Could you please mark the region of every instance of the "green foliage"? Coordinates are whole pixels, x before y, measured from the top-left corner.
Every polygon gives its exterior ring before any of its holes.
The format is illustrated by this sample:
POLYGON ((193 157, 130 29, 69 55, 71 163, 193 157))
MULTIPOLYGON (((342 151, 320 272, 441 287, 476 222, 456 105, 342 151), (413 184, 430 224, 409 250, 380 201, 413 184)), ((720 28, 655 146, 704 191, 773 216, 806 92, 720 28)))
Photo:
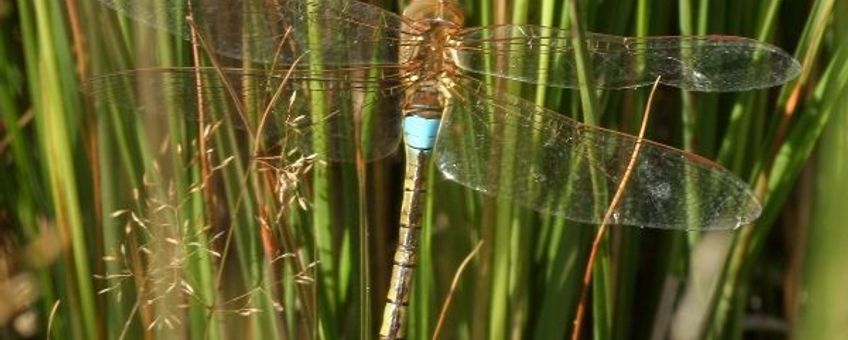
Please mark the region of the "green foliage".
MULTIPOLYGON (((170 105, 180 93, 165 93, 156 101, 163 88, 138 86, 138 97, 115 96, 113 88, 89 88, 92 77, 143 67, 248 66, 211 55, 177 38, 116 14, 97 1, 0 0, 0 298, 0 332, 4 337, 97 338, 371 338, 376 334, 388 281, 399 210, 401 176, 399 156, 368 163, 324 163, 289 151, 263 154, 263 145, 229 124, 206 126, 184 116, 198 104, 170 105), (159 115, 140 115, 135 108, 155 106, 159 115)), ((628 36, 728 34, 758 38, 794 52, 804 67, 800 77, 779 88, 742 93, 704 94, 661 88, 647 137, 714 159, 749 182, 765 205, 758 221, 731 232, 697 233, 615 228, 605 238, 598 258, 583 339, 679 338, 845 338, 845 276, 839 262, 848 246, 840 195, 845 188, 846 92, 848 88, 848 26, 845 22, 848 2, 831 0, 809 2, 753 1, 584 1, 573 7, 566 0, 522 1, 465 0, 468 26, 525 23, 628 36)), ((590 244, 596 229, 521 208, 506 200, 491 198, 445 180, 434 169, 410 316, 409 338, 430 338, 447 295, 454 296, 441 337, 447 339, 570 338, 590 244), (452 289, 457 267, 480 241, 484 245, 452 289)), ((605 127, 635 134, 650 90, 566 90, 509 83, 507 89, 542 106, 605 127)), ((204 112, 220 119, 228 104, 223 84, 208 100, 204 112)), ((272 101, 268 97, 242 103, 254 122, 268 103, 285 106, 289 98, 272 101)), ((405 5, 385 0, 380 6, 395 10, 405 5)), ((505 175, 521 176, 519 168, 505 175)))

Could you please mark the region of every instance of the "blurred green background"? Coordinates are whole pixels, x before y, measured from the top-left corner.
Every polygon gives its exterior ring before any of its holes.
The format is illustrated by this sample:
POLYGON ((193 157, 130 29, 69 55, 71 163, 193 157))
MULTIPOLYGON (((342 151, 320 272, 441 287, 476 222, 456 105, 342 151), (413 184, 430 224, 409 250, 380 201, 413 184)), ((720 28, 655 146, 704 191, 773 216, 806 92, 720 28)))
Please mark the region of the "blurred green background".
MULTIPOLYGON (((302 160, 272 167, 246 154, 239 136, 222 132, 206 150, 197 144, 204 131, 191 131, 182 116, 133 117, 119 105, 98 103, 85 91, 87 82, 98 75, 141 67, 208 66, 211 61, 187 42, 119 15, 96 0, 0 0, 0 335, 4 338, 140 339, 203 338, 373 338, 380 319, 395 241, 402 179, 402 154, 368 164, 337 164, 302 160), (199 160, 209 150, 208 164, 199 160)), ((848 253, 848 212, 842 196, 848 189, 848 2, 832 0, 786 1, 773 0, 583 1, 575 8, 565 0, 519 1, 462 1, 470 26, 515 23, 571 28, 575 16, 586 31, 628 36, 724 34, 745 36, 772 43, 792 53, 804 66, 801 76, 781 87, 743 93, 702 94, 661 87, 647 137, 714 159, 747 181, 765 205, 762 216, 753 224, 729 232, 689 233, 615 226, 604 239, 596 267, 582 339, 848 339, 848 273, 843 262, 848 253)), ((443 180, 434 171, 408 329, 410 339, 431 338, 445 297, 453 296, 441 339, 570 338, 588 251, 596 229, 516 207, 443 180), (452 290, 451 283, 461 262, 481 240, 483 245, 452 290)), ((635 133, 650 89, 595 91, 600 126, 635 133)), ((509 89, 540 105, 578 118, 584 109, 580 91, 515 85, 509 89)), ((394 12, 406 4, 386 0, 375 4, 394 12)))

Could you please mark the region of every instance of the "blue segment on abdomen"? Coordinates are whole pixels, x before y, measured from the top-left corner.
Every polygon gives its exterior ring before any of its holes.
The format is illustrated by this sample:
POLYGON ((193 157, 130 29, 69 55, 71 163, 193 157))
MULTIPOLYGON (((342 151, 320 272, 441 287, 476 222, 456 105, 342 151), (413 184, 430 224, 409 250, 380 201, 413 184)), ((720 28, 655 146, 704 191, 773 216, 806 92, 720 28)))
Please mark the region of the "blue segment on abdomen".
POLYGON ((440 119, 434 119, 415 116, 406 116, 403 121, 404 139, 406 144, 413 148, 421 150, 430 150, 434 148, 435 139, 440 123, 440 119))

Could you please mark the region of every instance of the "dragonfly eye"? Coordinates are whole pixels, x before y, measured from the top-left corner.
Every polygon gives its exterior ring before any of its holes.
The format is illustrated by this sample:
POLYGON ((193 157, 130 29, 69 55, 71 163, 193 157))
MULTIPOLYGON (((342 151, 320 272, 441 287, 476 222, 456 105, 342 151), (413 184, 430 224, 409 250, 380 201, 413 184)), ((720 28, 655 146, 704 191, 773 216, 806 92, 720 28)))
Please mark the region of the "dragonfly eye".
POLYGON ((464 23, 464 13, 462 9, 457 3, 452 0, 418 0, 406 7, 403 14, 407 17, 415 21, 429 20, 441 22, 447 22, 461 27, 464 23))

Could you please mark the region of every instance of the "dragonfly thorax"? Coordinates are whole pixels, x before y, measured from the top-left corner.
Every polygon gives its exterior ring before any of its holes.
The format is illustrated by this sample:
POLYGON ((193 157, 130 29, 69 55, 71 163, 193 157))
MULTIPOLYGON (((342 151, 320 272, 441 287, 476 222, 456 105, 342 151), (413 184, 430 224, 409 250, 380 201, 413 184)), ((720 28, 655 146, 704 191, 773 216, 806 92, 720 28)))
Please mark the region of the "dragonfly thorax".
POLYGON ((421 80, 431 80, 453 75, 456 71, 456 65, 452 54, 456 44, 456 37, 461 28, 451 22, 438 19, 425 19, 414 22, 407 27, 401 38, 402 42, 399 53, 406 79, 412 82, 417 82, 421 80))
POLYGON ((434 118, 440 115, 449 94, 448 89, 459 72, 453 55, 457 44, 457 38, 462 28, 463 14, 460 8, 453 3, 434 0, 414 1, 404 12, 408 19, 413 19, 404 26, 399 54, 402 65, 401 69, 405 85, 404 114, 430 117, 434 118))
POLYGON ((404 65, 405 78, 410 82, 429 81, 451 76, 456 72, 456 66, 451 52, 464 22, 464 13, 457 3, 447 0, 414 0, 404 11, 404 15, 409 21, 405 25, 401 38, 400 59, 404 65))

